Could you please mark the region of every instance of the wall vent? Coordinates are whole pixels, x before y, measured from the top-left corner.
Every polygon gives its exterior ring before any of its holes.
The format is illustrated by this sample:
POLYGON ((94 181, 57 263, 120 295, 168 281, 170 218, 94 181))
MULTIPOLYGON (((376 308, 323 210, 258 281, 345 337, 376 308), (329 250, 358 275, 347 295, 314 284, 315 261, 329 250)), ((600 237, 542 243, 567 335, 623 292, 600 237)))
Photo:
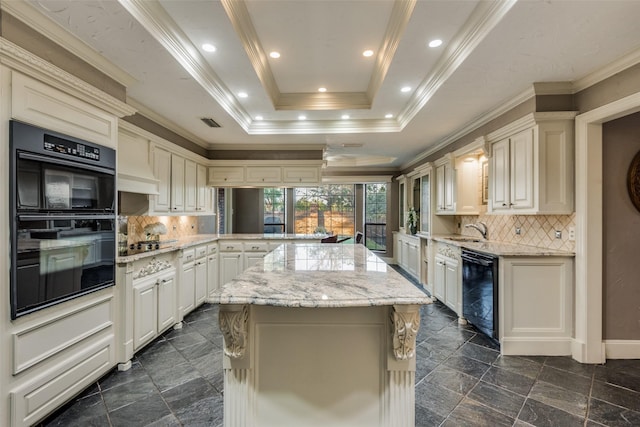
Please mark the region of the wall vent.
POLYGON ((212 128, 219 128, 221 127, 216 121, 211 118, 201 118, 202 121, 207 125, 212 128))

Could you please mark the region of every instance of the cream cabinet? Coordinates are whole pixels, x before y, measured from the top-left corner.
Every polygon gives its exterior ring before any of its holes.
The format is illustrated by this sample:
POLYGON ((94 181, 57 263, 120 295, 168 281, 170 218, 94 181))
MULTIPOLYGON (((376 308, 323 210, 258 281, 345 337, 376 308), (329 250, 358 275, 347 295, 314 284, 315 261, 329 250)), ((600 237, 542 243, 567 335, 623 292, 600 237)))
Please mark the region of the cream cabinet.
POLYGON ((185 209, 185 159, 177 155, 173 154, 171 156, 171 181, 170 185, 171 201, 170 203, 171 207, 171 212, 183 212, 185 209))
POLYGON ((195 162, 186 158, 184 161, 184 210, 187 212, 193 212, 197 210, 197 166, 195 162))
POLYGON ((571 214, 574 210, 574 112, 551 113, 533 113, 516 122, 489 135, 490 149, 490 164, 489 175, 490 189, 488 209, 494 213, 519 214, 571 214))
POLYGON ((434 271, 433 288, 434 296, 454 311, 461 317, 462 315, 462 291, 460 261, 460 249, 454 246, 438 243, 434 259, 434 271))
POLYGON ((421 261, 420 240, 418 237, 409 235, 402 233, 396 233, 396 252, 396 261, 399 266, 417 280, 420 278, 420 265, 421 261))
POLYGON ((535 257, 501 257, 499 263, 499 308, 501 352, 507 355, 570 355, 573 341, 574 273, 574 259, 570 256, 563 257, 555 256, 537 256, 535 257))
POLYGON ((210 190, 207 186, 207 169, 204 165, 198 164, 196 166, 196 205, 195 210, 198 212, 204 212, 210 209, 209 207, 210 199, 210 190))
POLYGON ((181 314, 183 317, 190 312, 195 309, 195 282, 196 278, 195 267, 195 250, 192 248, 183 251, 182 260, 182 267, 179 287, 181 314))
POLYGON ((160 333, 176 322, 176 313, 175 296, 176 278, 174 268, 133 282, 133 309, 134 313, 133 336, 134 350, 137 350, 155 338, 160 333))
POLYGON ((219 160, 221 161, 211 161, 208 174, 208 182, 210 186, 219 187, 249 186, 256 187, 271 187, 301 185, 321 185, 321 174, 322 160, 303 160, 287 162, 284 166, 282 161, 257 160, 251 161, 219 160))
POLYGON ((170 211, 171 195, 171 153, 158 147, 153 147, 153 169, 155 177, 159 180, 158 194, 151 197, 151 211, 157 213, 166 213, 170 211))
POLYGON ((195 273, 194 293, 195 301, 195 307, 197 307, 204 303, 207 296, 208 282, 207 245, 202 245, 196 248, 195 273))
POLYGON ((213 243, 208 245, 207 246, 207 294, 209 298, 213 298, 218 290, 219 288, 219 279, 218 256, 218 243, 213 243))
POLYGON ((479 180, 481 168, 479 158, 482 151, 474 143, 471 147, 467 147, 447 155, 435 162, 436 196, 436 215, 479 215, 480 191, 479 180))
POLYGON ((269 251, 269 246, 268 242, 260 241, 252 241, 250 242, 244 242, 243 247, 244 251, 243 256, 243 264, 244 270, 254 265, 255 263, 260 262, 269 251))
POLYGON ((436 162, 436 214, 455 214, 455 179, 454 160, 453 156, 450 154, 436 162))
POLYGON ((232 280, 244 270, 243 263, 244 259, 242 242, 238 241, 221 241, 219 244, 219 258, 220 280, 220 285, 224 285, 232 280))

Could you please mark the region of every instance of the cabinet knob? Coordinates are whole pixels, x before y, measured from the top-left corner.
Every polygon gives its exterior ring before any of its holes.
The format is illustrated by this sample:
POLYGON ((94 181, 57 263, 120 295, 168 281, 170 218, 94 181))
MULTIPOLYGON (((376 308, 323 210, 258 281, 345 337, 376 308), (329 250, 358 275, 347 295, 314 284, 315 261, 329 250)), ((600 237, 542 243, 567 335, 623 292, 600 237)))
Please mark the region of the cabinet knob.
POLYGON ((224 181, 227 181, 227 178, 224 178, 224 181))
POLYGON ((503 203, 502 206, 505 207, 508 205, 505 203, 503 203))

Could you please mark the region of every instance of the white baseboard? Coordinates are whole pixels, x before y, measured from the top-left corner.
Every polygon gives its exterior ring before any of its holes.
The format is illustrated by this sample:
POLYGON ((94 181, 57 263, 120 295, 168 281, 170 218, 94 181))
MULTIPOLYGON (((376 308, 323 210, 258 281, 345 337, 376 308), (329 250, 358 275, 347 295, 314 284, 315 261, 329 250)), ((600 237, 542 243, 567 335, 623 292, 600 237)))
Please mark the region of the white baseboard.
POLYGON ((565 338, 529 337, 516 338, 510 337, 503 337, 500 343, 501 347, 501 353, 504 355, 526 355, 533 356, 537 355, 544 356, 564 356, 571 355, 571 338, 565 338))
POLYGON ((606 359, 640 359, 640 340, 604 340, 605 348, 606 359))

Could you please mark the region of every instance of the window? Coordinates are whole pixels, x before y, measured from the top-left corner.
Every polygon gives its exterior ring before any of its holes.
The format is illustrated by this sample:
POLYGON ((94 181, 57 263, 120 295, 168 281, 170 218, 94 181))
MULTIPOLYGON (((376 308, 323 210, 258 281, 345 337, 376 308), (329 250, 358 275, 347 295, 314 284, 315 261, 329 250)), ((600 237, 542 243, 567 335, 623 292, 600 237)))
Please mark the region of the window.
POLYGON ((371 250, 382 251, 386 251, 386 227, 387 205, 387 186, 383 183, 376 183, 372 184, 365 184, 365 210, 364 233, 365 246, 371 250))
POLYGON ((339 185, 327 185, 319 187, 299 188, 294 188, 294 232, 302 234, 325 233, 342 237, 353 237, 355 232, 354 185, 339 185))
POLYGON ((285 233, 286 229, 286 190, 283 188, 264 188, 264 233, 285 233))
POLYGON ((218 205, 217 209, 218 217, 218 233, 223 234, 226 232, 226 202, 225 204, 226 199, 225 197, 226 193, 225 188, 217 188, 217 201, 218 205))

